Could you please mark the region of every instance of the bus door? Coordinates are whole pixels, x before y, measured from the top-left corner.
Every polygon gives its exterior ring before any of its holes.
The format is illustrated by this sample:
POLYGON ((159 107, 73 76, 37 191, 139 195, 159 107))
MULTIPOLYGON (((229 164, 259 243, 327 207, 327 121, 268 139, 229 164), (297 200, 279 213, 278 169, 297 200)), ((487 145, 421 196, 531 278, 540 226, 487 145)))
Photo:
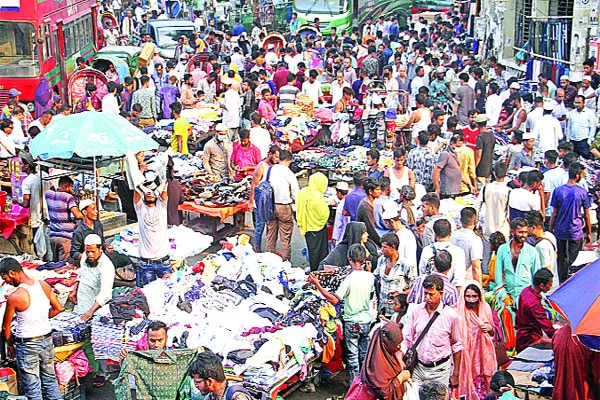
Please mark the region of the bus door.
POLYGON ((63 21, 57 21, 57 29, 53 31, 54 54, 57 66, 60 70, 60 81, 59 88, 61 97, 63 101, 67 101, 67 89, 68 81, 65 57, 64 46, 63 21))

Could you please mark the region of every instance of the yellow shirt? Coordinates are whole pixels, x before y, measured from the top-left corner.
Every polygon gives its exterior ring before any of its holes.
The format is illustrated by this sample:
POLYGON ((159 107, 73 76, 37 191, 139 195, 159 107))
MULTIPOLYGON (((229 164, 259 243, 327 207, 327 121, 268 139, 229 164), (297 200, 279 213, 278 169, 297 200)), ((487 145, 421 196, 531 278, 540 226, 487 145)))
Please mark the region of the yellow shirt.
POLYGON ((174 132, 172 138, 171 144, 171 148, 174 152, 178 152, 178 136, 181 136, 182 140, 182 145, 181 154, 189 154, 188 147, 188 143, 189 129, 191 126, 184 118, 180 117, 174 122, 174 132))
POLYGON ((457 153, 457 156, 462 174, 462 179, 460 193, 469 192, 469 188, 465 185, 464 181, 471 183, 473 178, 475 177, 475 168, 474 151, 470 148, 465 145, 463 145, 457 153))

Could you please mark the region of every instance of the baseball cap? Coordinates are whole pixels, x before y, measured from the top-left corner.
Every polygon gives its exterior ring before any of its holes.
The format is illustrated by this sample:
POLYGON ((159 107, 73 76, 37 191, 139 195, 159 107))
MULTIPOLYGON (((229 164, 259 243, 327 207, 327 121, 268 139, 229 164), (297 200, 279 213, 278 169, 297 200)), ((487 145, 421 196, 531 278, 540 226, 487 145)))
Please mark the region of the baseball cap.
POLYGON ((20 91, 15 88, 11 89, 10 89, 8 93, 10 97, 14 97, 18 96, 22 94, 20 91))
POLYGON ((478 114, 475 120, 476 123, 480 123, 487 122, 487 118, 486 114, 478 114))
POLYGON ((399 211, 398 207, 395 203, 391 202, 387 202, 389 203, 384 204, 383 208, 382 219, 387 220, 394 219, 392 218, 397 218, 399 215, 399 211))
POLYGON ((349 189, 349 186, 347 182, 341 181, 336 184, 336 189, 342 191, 346 191, 346 193, 349 189))
POLYGON ((228 130, 225 124, 221 123, 219 123, 215 126, 215 130, 218 132, 228 131, 226 130, 228 130))
POLYGON ((80 211, 82 211, 90 205, 95 203, 95 201, 90 199, 84 199, 80 201, 79 206, 80 211))
POLYGON ((513 82, 512 84, 511 82, 510 89, 520 90, 521 87, 519 83, 515 82, 513 82))
POLYGON ((96 234, 90 234, 85 237, 84 244, 85 246, 90 245, 102 245, 102 240, 100 236, 96 234))
POLYGON ((549 111, 553 111, 554 109, 554 105, 550 102, 546 102, 545 104, 544 102, 543 109, 549 111))

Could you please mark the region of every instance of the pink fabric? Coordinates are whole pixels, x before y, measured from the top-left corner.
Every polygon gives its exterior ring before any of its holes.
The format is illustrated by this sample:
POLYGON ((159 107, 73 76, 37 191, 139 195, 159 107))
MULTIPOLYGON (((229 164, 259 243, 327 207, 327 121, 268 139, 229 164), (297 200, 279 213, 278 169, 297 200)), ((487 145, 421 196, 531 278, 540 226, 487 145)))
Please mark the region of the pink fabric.
POLYGON ((149 350, 149 347, 147 339, 147 335, 145 332, 144 334, 136 343, 135 351, 145 350, 149 350))
POLYGON ((470 309, 466 307, 464 295, 466 288, 470 285, 476 285, 483 295, 483 291, 480 284, 475 281, 467 281, 463 287, 458 304, 458 310, 462 340, 464 350, 462 353, 460 373, 460 395, 466 395, 466 400, 479 400, 480 398, 476 390, 475 381, 477 377, 481 377, 489 391, 489 384, 491 377, 497 370, 497 364, 492 336, 482 330, 481 325, 485 323, 494 326, 494 322, 490 306, 481 297, 478 309, 470 309))
MULTIPOLYGON (((231 157, 231 163, 241 168, 248 167, 254 167, 260 163, 262 159, 261 158, 260 151, 254 144, 250 144, 249 148, 245 149, 238 143, 234 143, 234 145, 231 157)), ((253 176, 254 170, 243 172, 237 171, 235 175, 235 180, 238 181, 242 179, 247 176, 253 176)))
POLYGON ((269 102, 265 100, 260 100, 258 107, 258 111, 265 120, 270 121, 276 118, 277 116, 275 112, 274 113, 273 105, 269 102))
POLYGON ((75 375, 78 377, 83 377, 93 371, 84 352, 80 349, 70 356, 68 360, 56 364, 55 367, 57 378, 60 385, 64 386, 68 384, 75 375))

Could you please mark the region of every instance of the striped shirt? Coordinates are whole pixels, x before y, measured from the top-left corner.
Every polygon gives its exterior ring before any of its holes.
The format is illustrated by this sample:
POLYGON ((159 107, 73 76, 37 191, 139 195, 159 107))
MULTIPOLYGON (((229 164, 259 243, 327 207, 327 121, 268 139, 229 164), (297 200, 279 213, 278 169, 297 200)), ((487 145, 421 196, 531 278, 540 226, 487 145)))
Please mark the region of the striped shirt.
POLYGON ((77 207, 74 197, 70 193, 50 190, 46 192, 45 197, 48 209, 48 213, 50 221, 50 237, 59 237, 71 239, 76 226, 75 222, 70 219, 71 215, 70 211, 73 207, 77 207))
MULTIPOLYGON (((437 275, 443 280, 444 284, 443 292, 441 300, 444 305, 456 307, 459 297, 458 291, 454 285, 450 281, 446 275, 435 272, 432 272, 431 275, 437 275)), ((412 288, 408 296, 407 301, 409 303, 413 303, 420 304, 425 302, 425 295, 424 293, 423 282, 427 275, 421 275, 414 280, 412 288)))
POLYGON ((295 86, 289 85, 284 85, 279 91, 279 99, 280 109, 283 109, 285 104, 295 104, 297 94, 301 91, 295 86))

